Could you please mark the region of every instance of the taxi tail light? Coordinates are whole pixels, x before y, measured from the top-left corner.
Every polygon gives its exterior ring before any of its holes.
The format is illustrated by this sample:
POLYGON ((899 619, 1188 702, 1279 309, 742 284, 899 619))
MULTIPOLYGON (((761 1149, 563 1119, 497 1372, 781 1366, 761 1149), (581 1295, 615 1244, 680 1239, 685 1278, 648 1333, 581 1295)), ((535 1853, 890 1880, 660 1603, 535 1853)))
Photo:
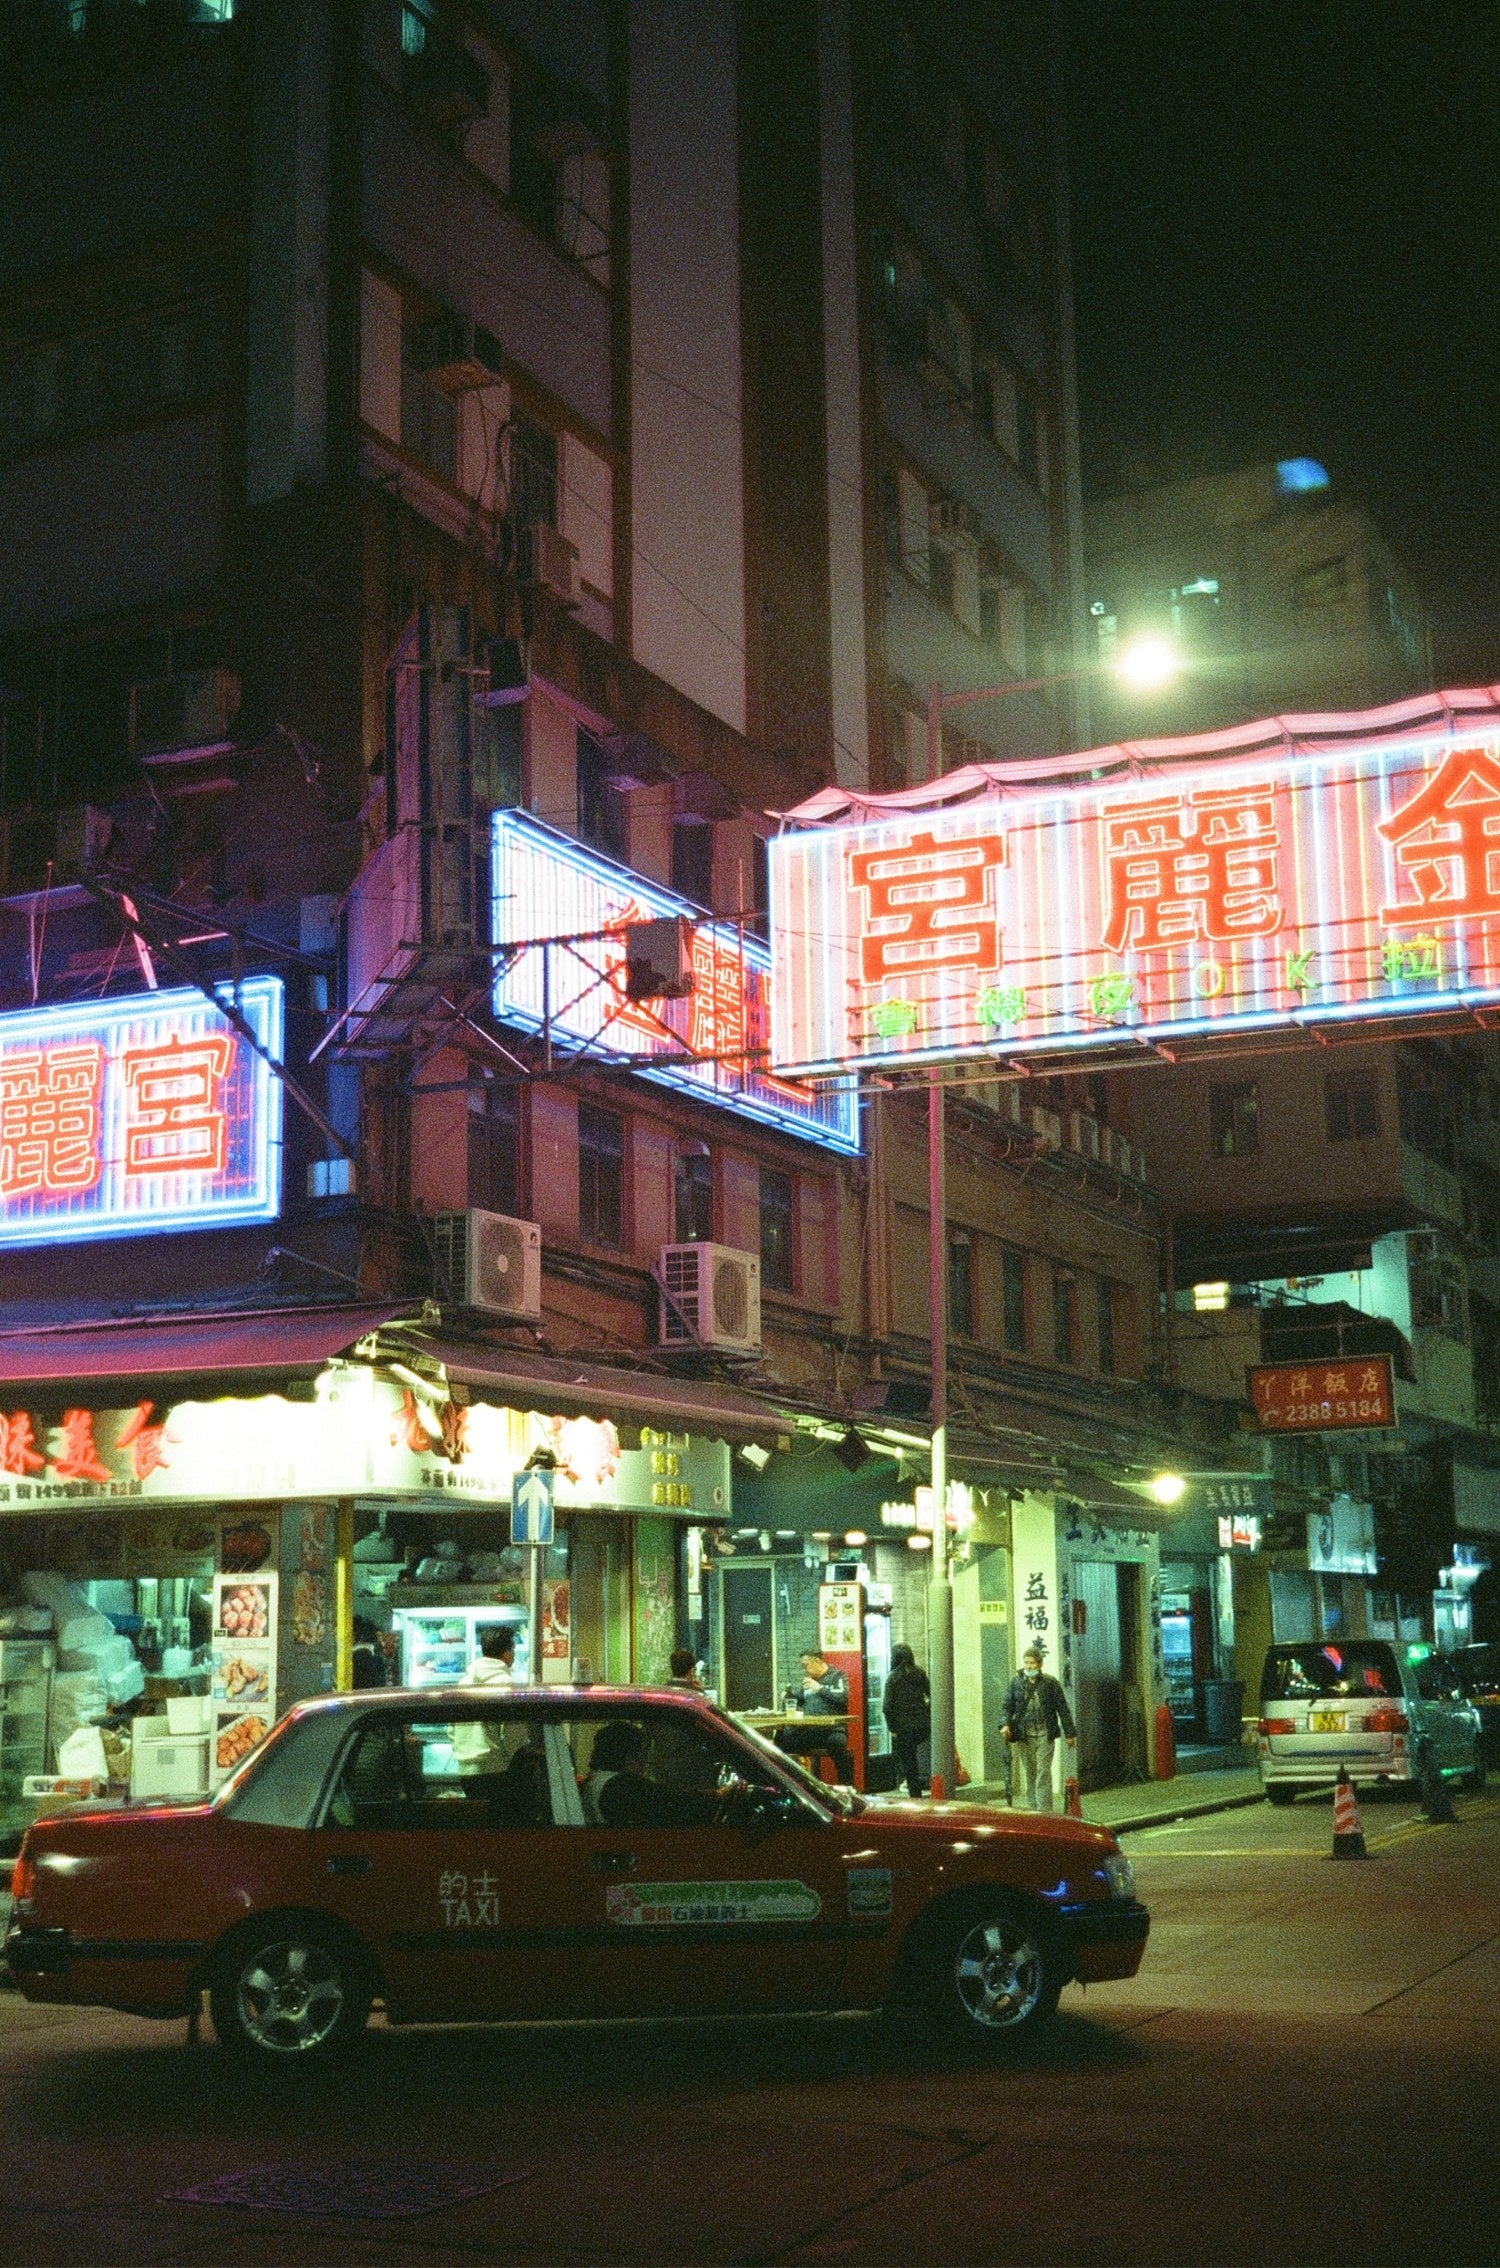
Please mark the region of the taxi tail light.
POLYGON ((14 1865, 11 1880, 11 1894, 14 1905, 18 1908, 29 1904, 34 1899, 37 1881, 37 1871, 34 1859, 24 1846, 14 1865))
POLYGON ((1262 1735, 1289 1735, 1295 1732, 1296 1724, 1293 1718, 1263 1717, 1259 1721, 1258 1731, 1262 1735))
POLYGON ((1410 1729, 1408 1716, 1400 1710, 1387 1708, 1375 1710, 1367 1715, 1364 1721, 1364 1729, 1368 1732, 1395 1734, 1406 1734, 1410 1729))

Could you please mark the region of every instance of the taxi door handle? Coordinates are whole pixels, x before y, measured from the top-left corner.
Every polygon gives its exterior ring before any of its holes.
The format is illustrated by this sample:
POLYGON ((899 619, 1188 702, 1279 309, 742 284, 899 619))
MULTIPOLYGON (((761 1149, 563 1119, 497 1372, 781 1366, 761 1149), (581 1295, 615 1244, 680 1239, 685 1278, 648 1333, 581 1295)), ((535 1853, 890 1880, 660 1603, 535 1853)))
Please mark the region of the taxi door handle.
POLYGON ((634 1854, 626 1852, 607 1852, 596 1855, 591 1862, 594 1870, 601 1873, 621 1873, 633 1870, 637 1862, 634 1854))
POLYGON ((371 1861, 368 1856, 356 1854, 341 1854, 329 1858, 326 1863, 327 1872, 332 1875, 350 1876, 368 1874, 371 1870, 371 1861))

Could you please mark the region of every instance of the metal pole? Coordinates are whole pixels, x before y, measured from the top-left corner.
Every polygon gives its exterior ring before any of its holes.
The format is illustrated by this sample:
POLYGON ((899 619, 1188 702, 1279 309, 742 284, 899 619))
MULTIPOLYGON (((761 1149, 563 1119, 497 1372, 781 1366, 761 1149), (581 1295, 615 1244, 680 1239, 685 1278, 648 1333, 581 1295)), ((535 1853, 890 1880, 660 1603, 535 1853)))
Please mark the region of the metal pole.
POLYGON ((940 684, 930 682, 928 690, 927 717, 927 777, 930 782, 942 774, 942 709, 944 696, 940 684))
POLYGON ((953 1612, 947 1515, 947 1384, 948 1318, 945 1117, 945 1094, 936 1066, 929 1086, 929 1158, 931 1373, 932 1392, 931 1483, 934 1514, 933 1565, 929 1597, 929 1673, 931 1692, 931 1792, 934 1800, 945 1800, 951 1791, 956 1746, 953 1641, 953 1612))
POLYGON ((532 1541, 529 1548, 528 1591, 528 1658, 530 1683, 540 1685, 542 1681, 542 1608, 543 1594, 542 1571, 545 1546, 532 1541))

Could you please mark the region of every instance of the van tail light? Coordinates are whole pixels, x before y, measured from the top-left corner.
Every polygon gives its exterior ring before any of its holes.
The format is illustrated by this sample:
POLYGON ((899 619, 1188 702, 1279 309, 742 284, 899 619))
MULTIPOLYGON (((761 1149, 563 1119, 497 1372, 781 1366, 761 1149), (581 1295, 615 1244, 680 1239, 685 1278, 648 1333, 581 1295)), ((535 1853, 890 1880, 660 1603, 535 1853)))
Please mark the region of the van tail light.
POLYGON ((1406 1734, 1409 1730, 1409 1719, 1405 1713, 1396 1709, 1379 1709, 1368 1714, 1364 1720, 1364 1729, 1368 1732, 1392 1734, 1406 1734))
POLYGON ((37 1877, 35 1860, 24 1845, 14 1865, 11 1880, 11 1894, 14 1905, 18 1909, 28 1906, 35 1896, 37 1877))
POLYGON ((1258 1731, 1262 1735, 1289 1735, 1294 1733, 1296 1729, 1295 1720, 1288 1718, 1275 1718, 1262 1716, 1259 1721, 1258 1731))

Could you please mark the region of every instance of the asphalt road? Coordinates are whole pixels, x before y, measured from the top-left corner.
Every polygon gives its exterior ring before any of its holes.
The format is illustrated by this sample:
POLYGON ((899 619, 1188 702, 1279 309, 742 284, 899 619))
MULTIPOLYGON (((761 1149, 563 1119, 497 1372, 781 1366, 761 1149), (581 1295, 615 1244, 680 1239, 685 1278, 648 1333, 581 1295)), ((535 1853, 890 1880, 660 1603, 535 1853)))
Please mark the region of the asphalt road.
POLYGON ((264 2262, 815 2263, 1462 2263, 1500 2260, 1500 1796, 1460 1797, 1457 1824, 1433 1828, 1408 1804, 1365 1802, 1368 1863, 1333 1864, 1328 1801, 1236 1811, 1132 1834, 1128 1842, 1156 1922, 1144 1972, 1132 1985, 1068 1991, 1052 2032, 996 2065, 975 2067, 887 2049, 855 2020, 373 2034, 343 2073, 248 2086, 210 2045, 186 2047, 183 2026, 44 2010, 0 1994, 0 2162, 7 2261, 264 2262))

